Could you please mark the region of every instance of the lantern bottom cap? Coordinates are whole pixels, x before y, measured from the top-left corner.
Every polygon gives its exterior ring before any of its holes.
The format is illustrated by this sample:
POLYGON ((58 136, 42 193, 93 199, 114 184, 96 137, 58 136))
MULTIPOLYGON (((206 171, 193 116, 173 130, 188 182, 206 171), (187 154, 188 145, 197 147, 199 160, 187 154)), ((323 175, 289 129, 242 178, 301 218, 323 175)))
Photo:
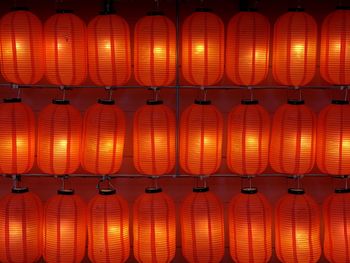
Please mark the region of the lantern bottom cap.
POLYGON ((305 192, 303 188, 289 188, 288 191, 289 194, 301 195, 306 193, 305 192))
POLYGON ((59 189, 61 190, 57 190, 57 194, 60 195, 74 195, 74 190, 72 189, 59 189))
POLYGON ((193 190, 193 192, 208 192, 209 191, 209 187, 194 187, 193 190))
POLYGON ((241 191, 242 194, 256 194, 258 191, 259 190, 255 187, 244 187, 246 188, 242 188, 241 191))
POLYGON ((28 187, 13 187, 11 191, 13 193, 25 193, 29 191, 28 187))
POLYGON ((345 193, 350 193, 350 188, 338 188, 334 190, 334 193, 340 193, 338 194, 345 193))
POLYGON ((145 193, 158 193, 162 192, 162 188, 158 187, 148 187, 145 189, 145 193))

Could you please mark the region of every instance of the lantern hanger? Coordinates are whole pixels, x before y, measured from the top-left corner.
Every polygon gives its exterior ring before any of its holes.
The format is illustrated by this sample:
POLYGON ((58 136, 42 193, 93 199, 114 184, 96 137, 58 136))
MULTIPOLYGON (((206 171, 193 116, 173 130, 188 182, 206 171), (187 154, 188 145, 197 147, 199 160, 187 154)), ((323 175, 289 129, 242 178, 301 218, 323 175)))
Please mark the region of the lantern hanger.
POLYGON ((115 12, 113 5, 113 0, 104 0, 103 3, 103 10, 99 13, 102 15, 114 14, 115 12))
POLYGON ((12 83, 11 85, 12 89, 15 89, 13 90, 17 89, 17 93, 16 98, 19 99, 20 99, 21 94, 21 90, 18 84, 12 83))
POLYGON ((159 0, 154 0, 154 9, 156 10, 160 10, 159 4, 159 0))
POLYGON ((106 86, 105 89, 108 95, 108 99, 106 100, 111 101, 112 101, 113 92, 113 88, 112 90, 111 86, 106 86))
POLYGON ((206 175, 202 175, 198 176, 195 176, 195 184, 194 189, 197 188, 208 188, 207 183, 207 178, 210 176, 206 175))
POLYGON ((56 192, 59 194, 69 195, 74 194, 74 190, 70 188, 67 187, 68 183, 69 176, 70 175, 67 174, 63 175, 57 176, 61 181, 61 185, 58 191, 56 192))
POLYGON ((160 92, 160 88, 158 87, 151 87, 147 89, 151 91, 152 91, 152 97, 151 101, 156 102, 160 101, 160 94, 159 96, 160 92))
POLYGON ((303 175, 291 175, 293 176, 288 176, 287 179, 292 179, 294 184, 295 185, 291 188, 289 189, 303 190, 302 184, 302 180, 301 180, 303 177, 303 175))
POLYGON ((146 188, 146 192, 147 190, 148 189, 162 189, 159 187, 158 178, 159 180, 159 176, 153 176, 149 177, 151 180, 151 184, 150 186, 146 188))
POLYGON ((103 175, 98 182, 98 185, 97 183, 96 187, 99 191, 100 194, 105 195, 112 194, 116 193, 116 190, 114 186, 111 182, 111 177, 107 175, 103 175), (106 186, 102 186, 103 183, 106 186))
POLYGON ((200 97, 199 101, 205 101, 203 102, 207 101, 207 92, 208 90, 203 86, 201 86, 200 89, 200 97))
POLYGON ((21 186, 21 175, 17 174, 16 175, 12 175, 12 193, 23 193, 28 192, 28 188, 26 187, 21 186))
POLYGON ((250 188, 250 190, 254 190, 255 189, 257 193, 257 188, 252 186, 252 179, 255 177, 252 175, 248 175, 246 176, 241 176, 241 192, 243 189, 247 189, 247 192, 250 188), (245 182, 248 181, 248 186, 245 185, 245 182))

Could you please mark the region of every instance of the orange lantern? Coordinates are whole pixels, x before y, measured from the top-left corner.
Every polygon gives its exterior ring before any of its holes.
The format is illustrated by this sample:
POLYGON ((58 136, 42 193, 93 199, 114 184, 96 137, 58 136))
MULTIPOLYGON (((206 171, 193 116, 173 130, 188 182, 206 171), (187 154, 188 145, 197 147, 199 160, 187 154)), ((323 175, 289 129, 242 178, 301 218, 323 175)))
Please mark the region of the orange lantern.
POLYGON ((181 64, 182 73, 186 81, 187 81, 193 85, 198 85, 202 86, 213 85, 220 81, 224 72, 224 25, 221 19, 207 8, 197 8, 194 13, 185 19, 182 28, 182 66, 181 64))
POLYGON ((198 187, 193 189, 193 193, 187 196, 183 202, 181 208, 180 218, 181 222, 182 242, 182 253, 186 260, 191 263, 198 262, 196 263, 213 262, 211 263, 220 262, 224 255, 224 223, 223 208, 221 203, 217 196, 210 192, 209 193, 209 188, 198 187))
POLYGON ((305 86, 313 79, 316 70, 317 50, 317 25, 313 17, 303 11, 303 9, 294 9, 279 17, 274 26, 273 55, 272 72, 275 80, 282 85, 297 86, 305 86))
POLYGON ((46 204, 44 214, 44 238, 43 255, 45 262, 51 263, 54 262, 81 262, 85 256, 86 236, 86 208, 84 203, 78 195, 75 195, 73 190, 59 190, 57 195, 49 199, 46 204))
POLYGON ((163 175, 171 172, 175 164, 175 141, 176 123, 175 116, 171 109, 163 104, 163 102, 158 100, 155 101, 147 101, 147 105, 144 106, 137 110, 134 116, 133 137, 134 155, 133 153, 134 164, 138 172, 142 174, 153 175, 163 175))
POLYGON ((134 204, 133 234, 134 240, 134 255, 138 262, 171 262, 175 255, 176 249, 176 226, 175 205, 172 199, 168 195, 164 194, 160 188, 146 188, 145 193, 138 197, 134 204))
POLYGON ((227 164, 231 172, 240 174, 241 175, 254 175, 261 174, 266 168, 268 161, 268 155, 270 131, 270 118, 268 113, 264 108, 259 105, 257 100, 243 100, 241 104, 232 109, 228 116, 227 149, 227 164))
POLYGON ((257 192, 257 188, 245 188, 240 191, 242 192, 231 200, 228 213, 229 223, 230 251, 232 259, 236 262, 264 263, 269 262, 272 252, 272 246, 271 241, 272 235, 271 231, 272 227, 272 209, 265 196, 257 192))
POLYGON ((310 172, 314 165, 315 159, 316 124, 316 115, 305 105, 303 100, 289 100, 287 104, 282 105, 275 113, 273 119, 270 149, 270 163, 275 172, 287 174, 300 175, 310 172))
POLYGON ((283 196, 277 203, 275 212, 275 246, 278 259, 283 262, 318 262, 321 254, 320 235, 320 212, 317 203, 309 196, 304 193, 303 189, 289 189, 288 194, 283 196))
POLYGON ((28 192, 28 188, 13 188, 12 193, 5 196, 0 200, 0 229, 1 233, 0 238, 0 261, 17 263, 24 262, 36 262, 40 259, 42 252, 42 219, 43 209, 41 201, 35 194, 28 192))
POLYGON ((52 174, 72 174, 79 166, 80 158, 80 146, 81 126, 82 122, 80 113, 77 109, 70 105, 68 100, 53 100, 53 103, 49 105, 39 113, 38 122, 38 145, 37 160, 39 168, 45 173, 52 174))
POLYGON ((269 63, 269 50, 270 28, 270 24, 267 18, 255 11, 245 11, 239 13, 232 17, 228 25, 227 31, 226 48, 226 74, 229 79, 237 85, 245 85, 243 86, 257 85, 267 78, 269 63))
POLYGON ((166 86, 172 83, 175 79, 176 67, 176 31, 174 23, 160 11, 152 11, 138 21, 135 27, 134 40, 134 71, 135 77, 138 83, 143 86, 166 86))
POLYGON ((9 82, 20 84, 33 84, 39 81, 42 77, 44 73, 44 62, 42 24, 38 17, 24 8, 7 13, 1 18, 0 25, 0 34, 1 56, 0 64, 1 66, 1 72, 5 79, 9 82))
POLYGON ((124 145, 125 131, 125 114, 121 109, 114 105, 114 100, 98 100, 98 102, 87 109, 84 119, 82 142, 81 165, 89 172, 95 174, 112 174, 117 172, 120 168, 122 162, 124 145))
POLYGON ((111 263, 123 263, 128 259, 130 251, 129 232, 129 211, 127 202, 120 196, 116 194, 115 189, 100 189, 99 194, 92 199, 89 203, 88 210, 88 239, 89 243, 88 248, 89 259, 93 262, 98 263, 110 262, 111 263))
POLYGON ((58 10, 56 14, 50 17, 44 24, 45 45, 46 65, 46 77, 51 84, 58 85, 79 85, 85 80, 86 76, 87 55, 86 36, 86 27, 84 23, 80 18, 66 10, 58 10))

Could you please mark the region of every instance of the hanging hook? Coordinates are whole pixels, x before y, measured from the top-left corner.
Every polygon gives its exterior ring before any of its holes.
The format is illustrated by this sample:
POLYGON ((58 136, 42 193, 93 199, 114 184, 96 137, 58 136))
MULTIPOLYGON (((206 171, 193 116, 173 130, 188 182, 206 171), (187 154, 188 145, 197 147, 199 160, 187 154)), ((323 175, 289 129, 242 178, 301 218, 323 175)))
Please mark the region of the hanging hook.
POLYGON ((112 86, 106 86, 105 89, 107 92, 109 102, 110 101, 112 100, 113 90, 111 87, 112 86))
POLYGON ((250 101, 253 101, 254 100, 253 87, 249 86, 247 87, 250 95, 250 101))
POLYGON ((348 176, 346 176, 344 177, 345 183, 345 189, 348 189, 348 176))
POLYGON ((101 184, 107 182, 108 190, 115 190, 115 188, 113 184, 111 182, 111 177, 107 175, 103 175, 96 186, 97 189, 99 190, 104 189, 101 186, 101 184))
POLYGON ((14 174, 13 176, 12 174, 12 187, 13 189, 17 189, 20 188, 21 177, 22 176, 18 174, 14 174))
POLYGON ((65 100, 66 98, 66 90, 65 86, 61 85, 59 88, 62 92, 62 100, 65 100))
POLYGON ((159 184, 158 182, 159 176, 151 176, 150 179, 151 177, 151 181, 152 183, 150 188, 157 189, 159 189, 159 184))
POLYGON ((59 177, 61 181, 61 186, 60 190, 64 191, 65 189, 66 191, 66 185, 68 184, 66 184, 69 178, 69 177, 67 174, 59 177))
POLYGON ((154 2, 155 10, 159 10, 159 0, 154 0, 154 2))
POLYGON ((153 101, 157 101, 159 100, 159 96, 160 90, 158 87, 151 87, 148 89, 152 91, 152 99, 153 101))
POLYGON ((19 98, 20 98, 21 90, 18 84, 12 83, 11 85, 12 89, 17 89, 17 93, 16 97, 19 98))
POLYGON ((345 86, 345 91, 344 100, 347 101, 348 99, 348 88, 350 86, 347 86, 346 88, 345 86))
POLYGON ((204 101, 207 101, 207 89, 203 86, 201 86, 200 89, 202 99, 200 100, 204 101))

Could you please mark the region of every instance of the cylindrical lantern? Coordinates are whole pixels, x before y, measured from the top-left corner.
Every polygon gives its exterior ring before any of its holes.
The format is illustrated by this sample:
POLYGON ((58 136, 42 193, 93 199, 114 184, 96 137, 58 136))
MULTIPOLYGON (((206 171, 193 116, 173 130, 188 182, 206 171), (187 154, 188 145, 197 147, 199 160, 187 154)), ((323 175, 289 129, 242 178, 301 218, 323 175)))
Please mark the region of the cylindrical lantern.
POLYGON ((287 194, 282 197, 278 202, 275 209, 275 247, 277 256, 279 260, 286 263, 299 262, 318 262, 321 254, 320 235, 320 212, 317 203, 309 196, 305 194, 303 189, 289 189, 287 194))
POLYGON ((147 105, 143 106, 137 110, 134 116, 133 136, 134 144, 133 142, 134 152, 133 156, 134 160, 134 164, 138 172, 142 174, 153 175, 163 175, 171 172, 175 164, 175 144, 176 122, 174 113, 170 108, 162 104, 162 101, 155 101, 147 101, 147 105))
POLYGON ((56 14, 50 17, 44 24, 45 47, 46 77, 49 82, 55 85, 79 85, 86 79, 87 63, 86 27, 83 21, 77 16, 66 10, 58 10, 56 14))
POLYGON ((80 159, 80 142, 82 121, 80 113, 77 109, 70 105, 68 100, 53 100, 53 103, 44 108, 39 114, 38 121, 38 137, 37 158, 38 166, 44 173, 53 174, 68 174, 73 173, 79 167, 80 159))
POLYGON ((1 66, 1 72, 5 79, 9 82, 20 84, 33 84, 39 81, 42 77, 44 73, 44 62, 43 41, 42 24, 38 17, 25 9, 18 9, 15 11, 9 12, 2 17, 0 23, 0 34, 1 56, 0 64, 1 66))
POLYGON ((268 263, 272 253, 272 246, 271 242, 272 236, 272 209, 265 196, 257 192, 257 188, 243 188, 240 193, 233 198, 230 203, 228 212, 229 238, 230 251, 232 259, 236 262, 268 263))
POLYGON ((317 25, 313 17, 306 13, 301 9, 294 9, 296 10, 291 10, 278 18, 274 26, 273 55, 272 72, 275 80, 282 85, 295 86, 303 86, 308 84, 313 79, 316 70, 317 50, 317 25))
POLYGON ((226 63, 225 67, 227 77, 237 85, 243 85, 245 86, 256 85, 262 82, 267 77, 269 65, 269 56, 270 24, 267 18, 259 13, 254 11, 244 11, 239 13, 232 17, 228 25, 227 31, 226 48, 226 63))
POLYGON ((116 194, 115 189, 101 189, 98 195, 93 198, 89 203, 88 210, 88 243, 89 241, 88 249, 89 259, 95 263, 104 263, 108 262, 113 263, 123 263, 128 259, 130 251, 129 232, 129 212, 128 205, 124 198, 116 194))
POLYGON ((202 8, 198 8, 195 12, 185 19, 182 28, 182 63, 181 68, 184 79, 193 85, 198 85, 202 86, 213 85, 220 81, 224 72, 224 25, 220 17, 211 12, 210 9, 202 8))
POLYGON ((142 18, 136 23, 134 37, 134 71, 135 77, 138 83, 143 86, 166 86, 171 84, 175 80, 176 66, 176 31, 174 23, 160 11, 153 11, 148 13, 148 15, 142 18))
POLYGON ((176 249, 176 226, 175 205, 172 199, 168 195, 164 194, 160 188, 147 188, 144 194, 138 197, 134 204, 133 234, 134 240, 134 255, 138 262, 171 262, 175 255, 176 249))
POLYGON ((43 255, 45 262, 52 263, 81 262, 85 256, 86 236, 86 209, 85 204, 79 196, 74 194, 73 190, 59 190, 57 195, 49 199, 46 204, 44 212, 44 238, 43 255))
POLYGON ((194 188, 192 193, 186 197, 181 206, 180 217, 181 222, 182 244, 182 253, 186 260, 191 263, 201 263, 210 262, 212 263, 221 262, 224 255, 224 224, 223 207, 218 197, 209 191, 209 188, 197 187, 199 188, 194 188))
POLYGON ((304 105, 304 101, 300 100, 289 100, 287 105, 285 104, 278 108, 274 115, 271 132, 270 155, 270 163, 275 172, 287 174, 300 175, 310 172, 314 165, 315 161, 316 122, 316 117, 310 108, 304 105))
POLYGON ((84 116, 82 143, 81 163, 84 169, 93 174, 112 174, 117 172, 120 168, 122 162, 124 145, 125 131, 125 115, 123 111, 115 105, 113 100, 98 100, 98 102, 87 109, 84 116))
POLYGON ((268 157, 270 134, 270 118, 268 112, 263 107, 259 105, 257 100, 243 100, 241 104, 232 109, 228 116, 227 145, 227 164, 231 172, 243 175, 255 175, 260 174, 265 170, 268 163, 268 157))
POLYGON ((13 188, 12 193, 5 196, 0 200, 0 229, 1 233, 0 238, 0 261, 3 262, 19 263, 26 262, 38 262, 42 254, 42 223, 43 207, 40 199, 35 194, 28 192, 28 188, 13 188))

